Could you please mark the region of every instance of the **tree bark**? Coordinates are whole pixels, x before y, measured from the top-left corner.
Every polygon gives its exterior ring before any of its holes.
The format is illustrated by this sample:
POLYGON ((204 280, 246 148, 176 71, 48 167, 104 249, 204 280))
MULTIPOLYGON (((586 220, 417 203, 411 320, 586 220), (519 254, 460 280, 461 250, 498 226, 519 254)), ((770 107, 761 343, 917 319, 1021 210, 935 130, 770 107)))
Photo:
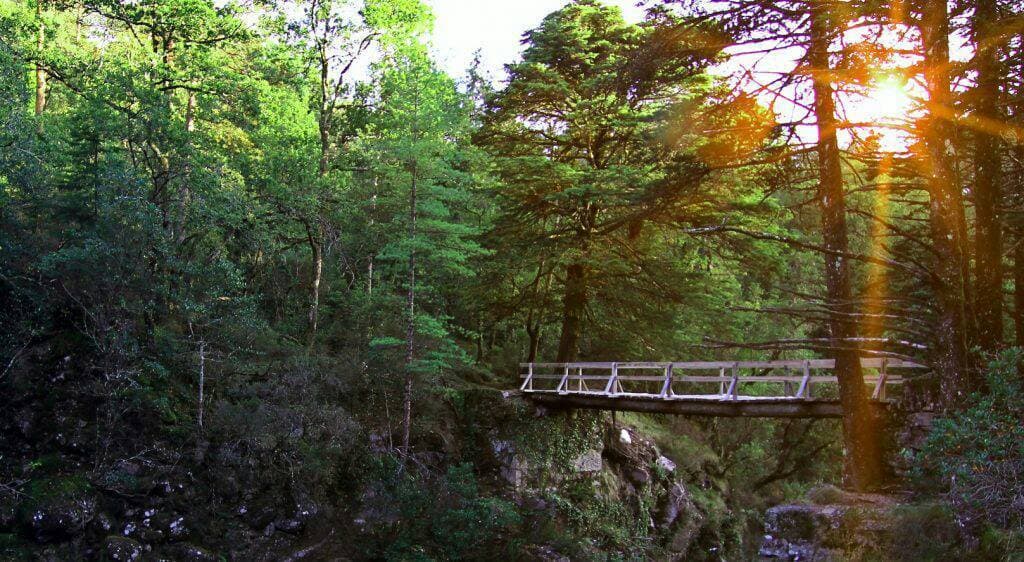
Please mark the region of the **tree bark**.
POLYGON ((578 357, 579 343, 587 301, 587 287, 586 268, 582 263, 571 263, 566 268, 565 291, 563 301, 563 319, 556 362, 572 362, 578 357))
POLYGON ((940 387, 945 407, 954 409, 976 385, 969 368, 967 345, 965 304, 967 298, 963 274, 965 264, 959 219, 963 212, 962 194, 954 179, 952 146, 953 140, 951 119, 953 112, 949 77, 949 25, 946 0, 927 0, 924 4, 921 26, 926 86, 929 94, 928 115, 922 130, 926 152, 926 177, 930 203, 929 225, 936 258, 934 266, 935 278, 933 284, 937 298, 936 347, 935 366, 940 379, 940 387))
POLYGON ((1014 311, 1013 316, 1015 332, 1015 342, 1016 346, 1024 348, 1024 233, 1019 227, 1016 233, 1017 235, 1014 250, 1014 264, 1013 268, 1014 280, 1014 311))
MULTIPOLYGON (((999 347, 1003 340, 1003 302, 1002 233, 999 209, 1001 198, 1001 144, 998 135, 977 128, 974 132, 975 146, 974 198, 975 202, 975 309, 977 329, 977 342, 983 350, 991 351, 999 347)), ((999 88, 1000 74, 994 35, 992 27, 997 17, 997 8, 994 0, 976 0, 974 27, 978 76, 976 113, 980 119, 993 122, 999 119, 999 88)))
POLYGON ((410 192, 409 229, 408 233, 411 246, 408 259, 407 315, 406 339, 405 375, 403 406, 403 426, 402 449, 403 455, 407 456, 409 452, 411 428, 411 409, 414 379, 413 364, 415 352, 415 307, 416 255, 414 241, 417 234, 417 170, 414 162, 412 169, 410 192))
MULTIPOLYGON (((47 75, 42 63, 35 64, 35 101, 34 112, 37 117, 42 115, 45 109, 47 100, 47 75)), ((37 56, 42 56, 42 52, 45 46, 45 25, 42 20, 43 12, 43 0, 37 0, 36 7, 36 15, 38 20, 37 35, 37 48, 38 52, 37 56)), ((38 127, 41 132, 42 126, 39 122, 38 127)))
POLYGON ((831 78, 832 71, 828 51, 834 30, 824 1, 812 4, 808 59, 813 74, 814 108, 817 123, 818 145, 819 201, 821 213, 823 245, 834 253, 824 256, 826 285, 830 312, 828 326, 834 349, 835 367, 843 413, 842 422, 846 464, 846 480, 852 488, 862 491, 877 488, 882 482, 885 473, 877 422, 868 402, 858 351, 850 349, 857 336, 856 322, 851 320, 853 314, 850 263, 843 255, 849 252, 844 190, 838 141, 834 94, 831 78))
POLYGON ((199 378, 198 391, 197 424, 199 430, 202 431, 203 427, 205 400, 204 401, 205 385, 205 371, 206 345, 206 341, 200 341, 198 348, 198 360, 199 358, 198 374, 199 378))
POLYGON ((526 321, 526 326, 525 326, 529 341, 528 342, 528 349, 527 362, 532 363, 537 361, 537 356, 539 352, 539 346, 541 330, 540 322, 534 320, 532 310, 526 321))
POLYGON ((190 186, 192 166, 191 157, 191 152, 194 130, 195 132, 196 94, 193 90, 188 90, 185 113, 186 149, 183 163, 184 175, 179 180, 177 208, 175 223, 175 239, 178 245, 183 244, 186 238, 186 227, 188 211, 192 196, 190 186))
POLYGON ((311 252, 311 263, 312 267, 310 283, 310 302, 308 314, 308 323, 307 346, 311 351, 314 345, 318 326, 320 286, 322 278, 323 262, 322 227, 318 224, 306 224, 308 242, 311 252))

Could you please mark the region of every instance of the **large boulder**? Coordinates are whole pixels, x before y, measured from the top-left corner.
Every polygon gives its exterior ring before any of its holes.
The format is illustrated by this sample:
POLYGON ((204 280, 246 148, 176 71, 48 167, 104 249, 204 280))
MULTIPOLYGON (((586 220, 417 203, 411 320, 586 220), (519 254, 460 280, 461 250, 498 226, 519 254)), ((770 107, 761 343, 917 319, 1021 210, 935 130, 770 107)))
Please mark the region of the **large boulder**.
POLYGON ((167 548, 167 551, 174 560, 181 562, 218 562, 219 556, 212 552, 202 547, 193 544, 185 543, 178 543, 167 548))
POLYGON ((19 508, 19 520, 23 529, 34 540, 41 543, 61 541, 82 533, 96 514, 97 502, 90 486, 83 478, 63 478, 32 482, 29 488, 29 496, 19 508))
POLYGON ((829 505, 824 506, 814 505, 803 505, 798 504, 776 506, 769 509, 766 514, 765 524, 766 534, 776 538, 794 541, 822 541, 830 531, 839 528, 846 510, 843 506, 829 505))
POLYGON ((115 535, 108 536, 104 542, 103 549, 104 554, 107 560, 114 562, 133 562, 141 560, 144 550, 143 546, 138 542, 130 538, 115 535))
POLYGON ((700 531, 703 521, 703 517, 692 501, 689 494, 683 484, 679 482, 674 482, 669 485, 668 490, 662 497, 659 503, 655 519, 656 526, 665 537, 665 545, 671 560, 684 560, 700 531))
POLYGON ((18 503, 17 498, 14 493, 4 490, 0 490, 0 533, 5 533, 11 531, 16 523, 17 507, 18 503))
POLYGON ((593 473, 598 472, 603 468, 602 455, 602 451, 595 449, 588 449, 575 458, 573 462, 573 470, 578 473, 593 473))
POLYGON ((765 537, 760 551, 761 557, 787 560, 825 561, 850 559, 850 553, 876 551, 880 545, 887 542, 892 533, 892 514, 899 504, 899 498, 884 495, 852 493, 829 486, 815 489, 808 493, 808 499, 819 503, 782 505, 773 507, 767 511, 765 521, 765 537))

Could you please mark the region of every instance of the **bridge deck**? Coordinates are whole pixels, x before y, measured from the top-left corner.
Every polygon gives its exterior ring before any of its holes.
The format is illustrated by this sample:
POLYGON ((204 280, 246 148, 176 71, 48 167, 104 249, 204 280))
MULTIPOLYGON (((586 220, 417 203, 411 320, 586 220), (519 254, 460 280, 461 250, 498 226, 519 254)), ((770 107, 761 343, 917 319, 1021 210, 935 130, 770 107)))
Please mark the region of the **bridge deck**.
MULTIPOLYGON (((841 410, 836 390, 837 376, 821 373, 834 369, 834 360, 813 360, 706 362, 619 362, 523 363, 521 392, 535 402, 551 407, 578 408, 728 417, 840 417, 841 410)), ((865 384, 870 387, 869 395, 875 407, 884 408, 889 401, 888 387, 903 385, 904 378, 892 370, 926 368, 919 364, 897 359, 864 358, 862 362, 865 384)))

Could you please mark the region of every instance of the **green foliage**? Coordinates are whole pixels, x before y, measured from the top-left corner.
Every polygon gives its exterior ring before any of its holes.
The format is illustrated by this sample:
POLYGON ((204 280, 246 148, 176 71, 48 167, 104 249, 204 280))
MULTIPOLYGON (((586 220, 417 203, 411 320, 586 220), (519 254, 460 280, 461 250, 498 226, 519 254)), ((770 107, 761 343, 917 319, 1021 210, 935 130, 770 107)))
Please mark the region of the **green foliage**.
POLYGON ((465 560, 499 557, 506 554, 510 534, 522 521, 513 503, 505 499, 483 495, 479 490, 472 464, 459 464, 450 466, 444 475, 436 478, 423 474, 416 477, 400 469, 385 456, 377 467, 377 475, 381 480, 387 500, 397 511, 400 518, 384 536, 381 555, 387 559, 402 560, 454 559, 465 560))
POLYGON ((972 395, 962 410, 948 417, 936 420, 925 447, 917 460, 918 478, 929 480, 946 489, 960 525, 972 533, 987 524, 1016 531, 1024 530, 1024 516, 1019 503, 1024 491, 1024 426, 1020 423, 1024 416, 1024 385, 1019 377, 1024 351, 1014 348, 998 353, 989 363, 986 370, 986 391, 972 395))
POLYGON ((569 471, 575 459, 588 450, 601 448, 602 431, 601 412, 580 411, 570 416, 546 416, 517 425, 517 429, 513 434, 515 451, 523 456, 528 465, 536 467, 550 467, 553 469, 543 471, 542 476, 551 476, 561 471, 569 471))
MULTIPOLYGON (((528 34, 523 60, 511 64, 509 85, 497 90, 473 75, 468 89, 443 72, 429 50, 430 9, 418 0, 261 1, 255 18, 236 3, 207 0, 88 0, 81 6, 46 1, 39 15, 30 3, 1 0, 0 10, 0 225, 0 398, 49 422, 55 411, 86 424, 89 452, 56 452, 49 436, 28 444, 25 463, 0 463, 0 483, 26 477, 30 494, 84 491, 85 479, 48 481, 72 462, 95 467, 97 487, 132 488, 145 483, 103 465, 133 457, 190 471, 201 489, 215 459, 253 472, 254 494, 286 489, 328 502, 378 489, 400 516, 370 544, 376 556, 409 559, 492 559, 517 555, 524 541, 538 538, 593 554, 592 537, 612 552, 640 558, 653 552, 649 524, 634 517, 654 510, 650 493, 635 507, 598 495, 586 481, 555 482, 551 500, 572 527, 528 535, 525 518, 510 501, 495 494, 478 460, 492 457, 492 435, 461 433, 473 443, 456 443, 450 426, 470 420, 484 427, 515 427, 513 447, 537 473, 566 472, 581 453, 600 446, 601 413, 535 417, 523 408, 494 421, 496 407, 471 408, 467 387, 510 387, 506 374, 535 342, 539 356, 553 355, 570 264, 586 271, 581 350, 592 357, 649 359, 710 358, 719 352, 690 347, 704 338, 771 339, 809 331, 801 320, 765 322, 752 310, 789 301, 787 290, 813 292, 820 276, 810 258, 768 243, 692 237, 679 229, 729 222, 785 233, 802 221, 773 190, 783 178, 778 165, 727 169, 765 146, 772 116, 752 98, 735 96, 706 70, 719 59, 709 27, 657 7, 638 25, 596 0, 571 1, 528 34), (366 442, 393 443, 403 373, 415 374, 412 454, 404 465, 368 453, 366 442), (49 78, 46 107, 36 117, 31 93, 37 63, 49 78), (318 281, 319 332, 308 337, 313 280, 318 281), (190 466, 190 455, 149 455, 153 445, 206 458, 190 466), (405 365, 408 327, 412 327, 413 360, 405 365)), ((651 422, 635 419, 696 483, 689 492, 715 530, 706 544, 736 544, 744 514, 723 491, 762 476, 786 439, 781 424, 729 426, 651 422)), ((828 478, 832 458, 795 473, 802 479, 828 478)), ((803 449, 835 436, 819 427, 803 449)), ((0 534, 0 557, 18 549, 5 538, 0 534)))

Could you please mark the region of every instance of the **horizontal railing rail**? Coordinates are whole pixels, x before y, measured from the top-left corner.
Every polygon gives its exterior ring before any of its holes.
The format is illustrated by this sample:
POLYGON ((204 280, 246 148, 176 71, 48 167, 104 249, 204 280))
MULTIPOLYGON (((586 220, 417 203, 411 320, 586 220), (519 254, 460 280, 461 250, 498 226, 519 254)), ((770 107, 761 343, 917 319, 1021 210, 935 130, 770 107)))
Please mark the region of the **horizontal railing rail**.
MULTIPOLYGON (((634 362, 523 363, 520 390, 526 393, 582 394, 615 397, 653 398, 670 400, 683 399, 752 400, 775 399, 814 399, 814 387, 839 383, 835 374, 821 374, 836 367, 833 359, 807 359, 801 360, 748 361, 634 362), (717 384, 717 392, 676 392, 677 385, 695 385, 699 388, 717 384), (767 394, 762 386, 760 393, 743 393, 741 387, 752 383, 767 383, 772 386, 767 394), (660 371, 658 375, 633 373, 652 370, 660 371), (718 371, 712 375, 706 371, 718 371)), ((869 372, 864 374, 864 383, 872 387, 871 399, 887 400, 887 387, 905 384, 905 378, 892 370, 911 369, 926 369, 924 365, 900 359, 880 358, 862 358, 861 367, 869 372)))

